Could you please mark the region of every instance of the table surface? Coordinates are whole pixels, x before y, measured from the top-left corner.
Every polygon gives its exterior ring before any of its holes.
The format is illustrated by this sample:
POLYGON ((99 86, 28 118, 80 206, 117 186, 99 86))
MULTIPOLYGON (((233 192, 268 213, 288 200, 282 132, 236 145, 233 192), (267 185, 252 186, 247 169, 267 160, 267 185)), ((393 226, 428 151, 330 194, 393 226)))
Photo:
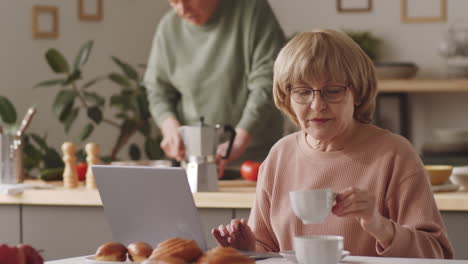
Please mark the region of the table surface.
MULTIPOLYGON (((468 264, 468 260, 452 260, 430 259, 403 258, 395 258, 373 257, 352 256, 348 256, 343 259, 340 263, 345 264, 448 264, 463 263, 468 264)), ((71 258, 46 262, 46 264, 82 264, 86 263, 83 257, 77 257, 75 258, 71 258)), ((285 259, 281 258, 272 258, 264 260, 258 261, 256 263, 263 264, 288 264, 293 263, 285 259)))

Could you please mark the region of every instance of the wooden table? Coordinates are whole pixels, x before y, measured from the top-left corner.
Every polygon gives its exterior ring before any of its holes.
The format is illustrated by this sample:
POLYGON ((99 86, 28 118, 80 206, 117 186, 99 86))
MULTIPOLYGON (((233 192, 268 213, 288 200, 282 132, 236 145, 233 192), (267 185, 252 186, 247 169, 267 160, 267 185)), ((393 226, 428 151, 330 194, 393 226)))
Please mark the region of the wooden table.
MULTIPOLYGON (((435 259, 395 258, 372 257, 368 257, 348 256, 343 259, 340 263, 355 264, 456 264, 460 263, 468 264, 468 261, 464 260, 445 260, 435 259)), ((86 263, 83 257, 78 257, 72 258, 46 262, 46 264, 81 264, 86 263)), ((286 264, 293 263, 281 258, 272 258, 264 260, 258 261, 256 263, 263 264, 286 264)))

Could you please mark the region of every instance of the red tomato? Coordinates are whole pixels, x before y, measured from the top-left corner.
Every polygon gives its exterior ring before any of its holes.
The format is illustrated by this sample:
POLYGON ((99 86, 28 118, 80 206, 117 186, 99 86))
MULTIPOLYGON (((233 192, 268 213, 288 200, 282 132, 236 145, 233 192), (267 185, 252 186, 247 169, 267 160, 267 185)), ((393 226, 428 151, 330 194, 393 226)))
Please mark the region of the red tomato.
POLYGON ((84 181, 86 177, 87 167, 87 163, 85 162, 79 162, 76 167, 76 169, 78 176, 78 180, 80 181, 84 181))
POLYGON ((243 178, 247 180, 253 181, 257 181, 258 174, 261 163, 248 160, 249 161, 246 161, 241 165, 240 172, 243 178))

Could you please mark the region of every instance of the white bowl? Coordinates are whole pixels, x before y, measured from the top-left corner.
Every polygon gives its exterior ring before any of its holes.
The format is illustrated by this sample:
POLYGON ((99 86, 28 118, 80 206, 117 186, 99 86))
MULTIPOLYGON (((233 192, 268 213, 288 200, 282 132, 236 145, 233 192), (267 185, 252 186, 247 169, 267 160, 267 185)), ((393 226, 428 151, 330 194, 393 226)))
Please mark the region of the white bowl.
POLYGON ((468 190, 468 166, 464 166, 460 167, 454 167, 450 179, 453 183, 461 186, 462 190, 468 190))

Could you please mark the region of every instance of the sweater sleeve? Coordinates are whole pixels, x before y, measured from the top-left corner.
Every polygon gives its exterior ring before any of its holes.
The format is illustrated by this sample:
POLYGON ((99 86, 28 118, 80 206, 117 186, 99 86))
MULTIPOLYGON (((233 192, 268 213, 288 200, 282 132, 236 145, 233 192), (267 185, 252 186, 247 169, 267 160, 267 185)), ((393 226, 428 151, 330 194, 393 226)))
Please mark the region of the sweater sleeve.
MULTIPOLYGON (((390 245, 385 248, 377 241, 376 248, 378 254, 388 257, 431 258, 453 258, 453 250, 449 241, 443 221, 435 202, 428 178, 427 173, 420 161, 418 169, 409 176, 401 180, 398 185, 386 200, 387 208, 395 231, 393 239, 390 245)), ((404 172, 398 171, 403 174, 404 172)))
POLYGON ((256 251, 261 252, 278 252, 279 250, 278 242, 272 229, 272 225, 270 219, 270 215, 271 205, 270 200, 271 194, 268 190, 268 181, 267 177, 273 176, 268 172, 269 168, 267 159, 261 166, 256 189, 256 196, 254 204, 249 217, 249 225, 255 234, 256 240, 256 251))
POLYGON ((249 64, 247 67, 249 96, 241 118, 237 126, 246 130, 252 135, 257 131, 261 131, 263 127, 267 125, 261 120, 269 120, 266 116, 275 112, 272 95, 273 79, 273 66, 275 58, 285 42, 285 38, 281 28, 268 2, 264 0, 252 0, 255 4, 251 19, 250 28, 248 39, 248 48, 245 55, 249 64))
POLYGON ((163 34, 164 28, 169 24, 162 21, 155 34, 149 59, 148 58, 147 69, 144 78, 144 82, 148 96, 149 108, 153 118, 160 127, 163 120, 170 116, 175 116, 176 112, 175 108, 180 98, 180 94, 170 83, 168 71, 169 63, 168 58, 163 54, 167 54, 167 48, 163 41, 165 36, 163 34))

